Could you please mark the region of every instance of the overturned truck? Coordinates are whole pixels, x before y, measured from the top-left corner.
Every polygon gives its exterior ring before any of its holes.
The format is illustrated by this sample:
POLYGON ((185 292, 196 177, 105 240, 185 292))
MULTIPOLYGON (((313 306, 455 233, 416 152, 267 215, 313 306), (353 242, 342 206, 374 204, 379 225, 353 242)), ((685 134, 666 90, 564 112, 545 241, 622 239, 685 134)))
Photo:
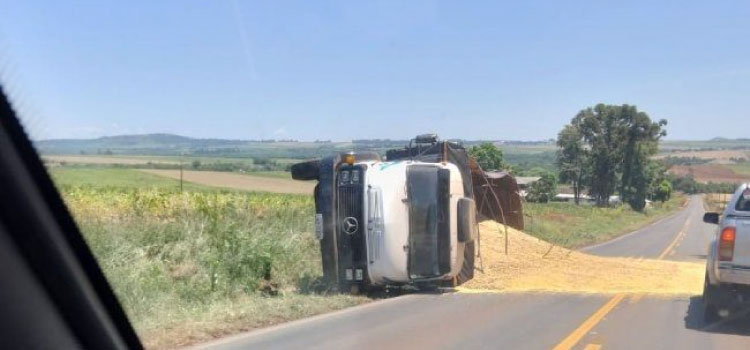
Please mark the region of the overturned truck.
POLYGON ((315 190, 315 234, 320 243, 324 279, 340 290, 355 293, 377 287, 413 285, 421 289, 459 285, 473 278, 478 241, 478 221, 489 219, 523 229, 523 213, 515 179, 505 172, 484 172, 460 143, 440 140, 433 134, 416 136, 406 148, 387 150, 384 160, 374 152, 350 152, 293 165, 291 170, 294 180, 318 180, 315 190))

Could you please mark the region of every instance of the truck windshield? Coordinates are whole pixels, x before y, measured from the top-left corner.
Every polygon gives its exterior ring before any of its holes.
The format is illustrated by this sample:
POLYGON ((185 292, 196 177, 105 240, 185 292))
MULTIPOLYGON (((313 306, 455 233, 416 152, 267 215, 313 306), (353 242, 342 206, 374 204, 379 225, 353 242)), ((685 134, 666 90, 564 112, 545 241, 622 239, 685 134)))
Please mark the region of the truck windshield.
POLYGON ((448 181, 448 174, 433 166, 425 165, 412 165, 408 171, 409 223, 409 274, 414 278, 436 277, 450 270, 449 234, 447 206, 447 199, 444 194, 448 194, 448 181))

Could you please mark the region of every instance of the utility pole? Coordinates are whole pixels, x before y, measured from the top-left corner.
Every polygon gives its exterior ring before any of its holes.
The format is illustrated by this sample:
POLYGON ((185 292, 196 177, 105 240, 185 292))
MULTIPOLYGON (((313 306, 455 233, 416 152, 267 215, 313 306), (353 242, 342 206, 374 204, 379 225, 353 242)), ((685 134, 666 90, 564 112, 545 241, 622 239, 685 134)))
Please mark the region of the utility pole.
POLYGON ((180 164, 180 193, 183 193, 183 163, 181 159, 180 164))

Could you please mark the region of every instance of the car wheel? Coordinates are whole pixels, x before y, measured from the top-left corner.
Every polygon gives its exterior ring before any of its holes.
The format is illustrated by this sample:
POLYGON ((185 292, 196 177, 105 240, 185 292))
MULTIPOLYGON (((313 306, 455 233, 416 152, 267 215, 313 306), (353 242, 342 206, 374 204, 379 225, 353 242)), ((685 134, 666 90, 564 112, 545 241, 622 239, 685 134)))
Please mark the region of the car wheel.
POLYGON ((718 312, 719 308, 717 307, 719 288, 718 286, 714 286, 709 283, 708 274, 706 274, 704 282, 703 299, 703 316, 705 323, 711 324, 720 321, 720 316, 718 312))

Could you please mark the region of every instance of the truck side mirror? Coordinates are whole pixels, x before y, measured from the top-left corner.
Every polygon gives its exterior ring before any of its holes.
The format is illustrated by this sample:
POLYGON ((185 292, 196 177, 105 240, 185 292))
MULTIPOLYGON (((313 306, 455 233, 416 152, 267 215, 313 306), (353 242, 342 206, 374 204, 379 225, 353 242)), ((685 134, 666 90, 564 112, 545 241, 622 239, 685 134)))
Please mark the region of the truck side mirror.
POLYGON ((719 213, 711 212, 706 212, 703 217, 703 221, 706 223, 714 224, 718 224, 719 222, 719 213))
POLYGON ((477 237, 476 214, 475 200, 468 198, 462 198, 458 200, 457 207, 457 220, 458 224, 457 231, 457 241, 464 243, 473 241, 477 237))

